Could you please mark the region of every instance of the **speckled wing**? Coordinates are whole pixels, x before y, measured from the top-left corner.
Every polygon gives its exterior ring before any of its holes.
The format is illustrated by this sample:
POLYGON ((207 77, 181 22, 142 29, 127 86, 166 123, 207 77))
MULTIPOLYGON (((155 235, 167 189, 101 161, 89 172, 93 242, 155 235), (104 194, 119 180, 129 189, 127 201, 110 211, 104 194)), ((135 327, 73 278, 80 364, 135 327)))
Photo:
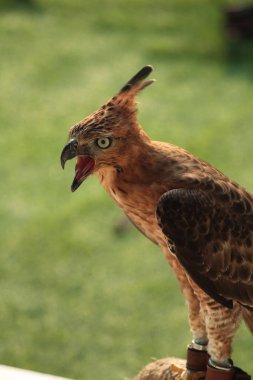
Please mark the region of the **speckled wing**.
POLYGON ((209 180, 200 184, 198 188, 192 189, 181 188, 168 191, 160 198, 157 209, 158 222, 169 242, 173 242, 175 249, 175 253, 180 262, 194 282, 216 301, 229 308, 233 307, 233 300, 248 308, 253 308, 253 197, 237 185, 230 182, 209 180))

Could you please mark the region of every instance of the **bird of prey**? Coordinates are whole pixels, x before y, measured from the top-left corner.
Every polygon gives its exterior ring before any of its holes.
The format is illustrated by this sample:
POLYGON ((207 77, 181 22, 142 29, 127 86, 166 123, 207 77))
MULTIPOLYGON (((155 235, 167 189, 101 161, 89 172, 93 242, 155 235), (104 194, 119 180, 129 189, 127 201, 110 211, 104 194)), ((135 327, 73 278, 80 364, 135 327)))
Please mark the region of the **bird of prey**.
POLYGON ((191 379, 193 373, 201 373, 203 379, 210 380, 250 379, 249 375, 233 365, 231 358, 232 341, 242 317, 253 334, 253 196, 214 167, 183 149, 171 144, 151 140, 137 121, 136 98, 139 92, 155 81, 146 79, 153 67, 149 65, 144 67, 124 85, 122 89, 99 109, 76 124, 69 130, 69 141, 62 151, 61 162, 63 168, 67 160, 76 157, 75 175, 71 188, 74 192, 89 175, 95 174, 108 193, 138 229, 149 239, 158 244, 175 273, 189 308, 189 323, 193 338, 187 349, 187 369, 185 379, 191 379))

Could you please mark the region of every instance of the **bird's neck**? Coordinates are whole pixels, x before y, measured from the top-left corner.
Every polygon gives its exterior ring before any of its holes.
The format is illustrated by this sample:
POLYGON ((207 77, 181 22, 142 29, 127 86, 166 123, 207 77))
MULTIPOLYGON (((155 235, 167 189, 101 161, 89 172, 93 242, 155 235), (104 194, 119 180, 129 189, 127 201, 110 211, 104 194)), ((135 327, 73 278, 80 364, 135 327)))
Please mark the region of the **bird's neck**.
POLYGON ((126 160, 115 167, 111 166, 103 167, 96 173, 101 183, 110 195, 124 210, 131 205, 142 204, 144 208, 149 207, 152 211, 154 213, 156 203, 161 195, 167 190, 166 184, 161 182, 163 167, 160 161, 162 156, 159 151, 155 143, 146 135, 144 135, 137 144, 133 144, 126 160))
POLYGON ((162 171, 159 161, 157 149, 150 139, 146 139, 142 144, 137 146, 137 151, 133 149, 130 153, 125 165, 117 167, 106 167, 100 170, 97 174, 101 183, 112 198, 138 228, 153 241, 161 245, 165 244, 163 240, 163 236, 157 224, 156 213, 156 209, 158 201, 162 194, 168 190, 165 183, 160 180, 159 170, 162 171))

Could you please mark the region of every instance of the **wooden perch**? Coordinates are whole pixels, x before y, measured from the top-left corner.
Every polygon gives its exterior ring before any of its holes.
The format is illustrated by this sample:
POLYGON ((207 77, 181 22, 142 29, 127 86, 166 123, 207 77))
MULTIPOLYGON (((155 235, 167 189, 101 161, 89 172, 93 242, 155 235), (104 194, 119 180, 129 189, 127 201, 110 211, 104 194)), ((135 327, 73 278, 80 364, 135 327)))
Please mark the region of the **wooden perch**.
MULTIPOLYGON (((139 374, 132 380, 183 380, 186 373, 186 361, 182 359, 171 357, 168 358, 160 359, 148 364, 147 366, 143 368, 139 374)), ((202 372, 196 372, 191 374, 191 380, 203 380, 206 375, 202 372)))

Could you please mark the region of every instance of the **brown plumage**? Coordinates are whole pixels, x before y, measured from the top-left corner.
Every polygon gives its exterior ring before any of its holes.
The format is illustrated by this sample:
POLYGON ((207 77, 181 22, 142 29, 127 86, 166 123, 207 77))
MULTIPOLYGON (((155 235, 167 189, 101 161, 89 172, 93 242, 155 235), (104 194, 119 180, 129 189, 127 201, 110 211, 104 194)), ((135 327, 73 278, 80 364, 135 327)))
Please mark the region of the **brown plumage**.
POLYGON ((167 143, 152 141, 137 122, 135 97, 142 90, 153 82, 153 80, 144 81, 152 70, 152 66, 146 66, 139 72, 112 98, 107 101, 101 108, 72 127, 69 132, 70 140, 63 150, 61 160, 63 168, 66 160, 77 157, 76 173, 72 186, 72 191, 76 190, 88 175, 95 174, 109 194, 122 209, 138 229, 160 246, 170 264, 174 270, 189 306, 189 321, 193 336, 192 349, 203 350, 207 348, 211 358, 209 366, 217 367, 221 374, 230 370, 233 374, 233 368, 230 362, 232 339, 238 327, 241 314, 253 333, 253 197, 244 189, 230 180, 218 170, 183 149, 167 143))

